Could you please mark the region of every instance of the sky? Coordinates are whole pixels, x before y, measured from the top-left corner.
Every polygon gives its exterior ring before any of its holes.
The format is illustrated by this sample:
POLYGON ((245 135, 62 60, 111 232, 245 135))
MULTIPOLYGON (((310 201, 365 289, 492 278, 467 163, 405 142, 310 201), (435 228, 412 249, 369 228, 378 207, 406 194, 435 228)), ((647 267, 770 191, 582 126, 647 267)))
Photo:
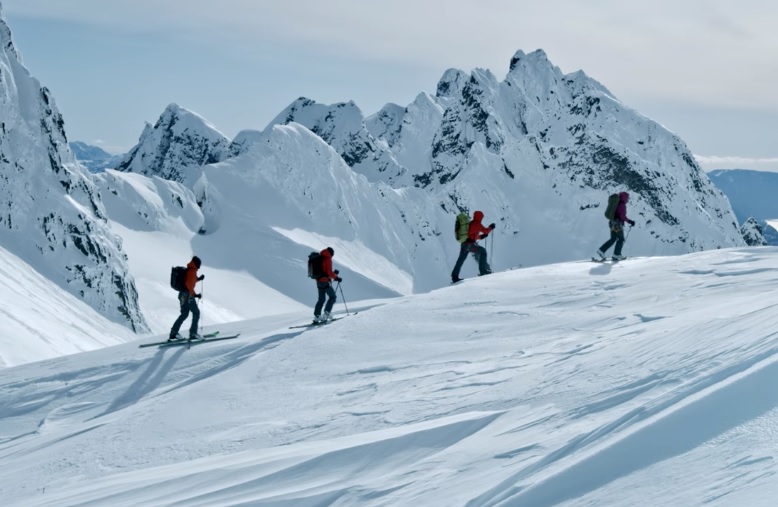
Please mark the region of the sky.
POLYGON ((758 0, 701 0, 644 2, 553 0, 548 2, 491 0, 475 3, 463 0, 292 1, 218 0, 137 0, 133 2, 106 2, 102 0, 2 0, 3 11, 27 66, 52 92, 65 119, 69 138, 94 144, 116 153, 132 148, 147 121, 153 123, 172 101, 205 117, 230 138, 243 129, 261 129, 288 104, 302 95, 327 104, 352 100, 369 116, 389 101, 407 106, 420 91, 432 92, 445 69, 490 68, 499 78, 506 74, 510 58, 518 48, 527 52, 540 48, 565 74, 581 69, 608 87, 619 99, 683 137, 705 169, 738 167, 777 170, 778 98, 772 84, 778 80, 778 38, 771 23, 778 13, 778 6, 758 0))
MULTIPOLYGON (((766 507, 776 505, 778 462, 778 316, 771 295, 778 280, 775 247, 713 250, 680 256, 631 259, 617 264, 563 263, 497 273, 427 293, 382 301, 336 303, 336 314, 345 318, 319 328, 289 328, 310 322, 310 311, 289 305, 287 313, 203 327, 236 338, 184 346, 138 347, 164 339, 165 335, 141 337, 132 342, 0 370, 0 492, 4 507, 83 506, 324 506, 621 507, 645 506, 766 507)), ((77 300, 49 299, 82 321, 91 316, 77 300)), ((5 300, 24 321, 36 324, 40 311, 5 300)), ((28 290, 44 301, 53 294, 44 286, 31 285, 28 290)), ((6 349, 26 346, 16 339, 6 349)), ((232 293, 236 307, 244 296, 232 293)))

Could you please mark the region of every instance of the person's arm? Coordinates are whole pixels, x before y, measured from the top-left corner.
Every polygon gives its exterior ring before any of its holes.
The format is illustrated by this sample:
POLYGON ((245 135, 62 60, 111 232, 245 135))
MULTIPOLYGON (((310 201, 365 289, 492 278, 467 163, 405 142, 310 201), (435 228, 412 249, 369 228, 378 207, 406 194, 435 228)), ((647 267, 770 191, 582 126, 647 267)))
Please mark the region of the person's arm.
POLYGON ((496 226, 493 222, 489 227, 485 227, 481 224, 479 224, 480 228, 480 239, 483 239, 487 237, 496 226))

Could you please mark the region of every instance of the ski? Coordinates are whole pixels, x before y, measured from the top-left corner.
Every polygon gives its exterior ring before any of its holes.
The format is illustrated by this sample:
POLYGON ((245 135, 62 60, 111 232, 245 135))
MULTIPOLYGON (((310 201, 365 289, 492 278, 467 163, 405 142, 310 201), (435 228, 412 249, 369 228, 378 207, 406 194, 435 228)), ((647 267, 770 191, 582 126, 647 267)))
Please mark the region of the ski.
POLYGON ((623 259, 618 260, 610 259, 600 259, 592 257, 590 261, 597 263, 604 263, 606 262, 617 263, 627 259, 627 256, 623 259))
POLYGON ((188 350, 192 344, 197 344, 202 343, 233 339, 239 337, 240 333, 237 334, 226 336, 217 336, 209 338, 198 339, 194 340, 182 340, 174 342, 170 342, 160 346, 160 347, 181 345, 186 344, 188 350))
MULTIPOLYGON (((142 344, 139 345, 139 348, 154 346, 165 346, 181 344, 185 343, 188 341, 185 337, 174 341, 167 341, 142 344)), ((203 339, 206 340, 214 341, 214 339, 218 337, 220 331, 217 331, 203 335, 203 339)), ((227 339, 231 337, 224 337, 226 338, 219 337, 219 339, 227 339)), ((202 340, 195 340, 198 341, 204 341, 202 340)), ((236 337, 240 335, 235 335, 236 337)))
POLYGON ((311 328, 326 325, 330 323, 335 321, 340 320, 351 315, 355 315, 359 312, 354 312, 349 314, 334 318, 326 322, 322 322, 316 323, 313 322, 309 324, 290 326, 289 329, 307 328, 311 328))
POLYGON ((338 318, 334 318, 326 322, 319 322, 315 323, 313 322, 309 324, 302 325, 290 326, 289 329, 305 328, 309 328, 323 326, 335 321, 340 320, 341 320, 342 317, 338 318))

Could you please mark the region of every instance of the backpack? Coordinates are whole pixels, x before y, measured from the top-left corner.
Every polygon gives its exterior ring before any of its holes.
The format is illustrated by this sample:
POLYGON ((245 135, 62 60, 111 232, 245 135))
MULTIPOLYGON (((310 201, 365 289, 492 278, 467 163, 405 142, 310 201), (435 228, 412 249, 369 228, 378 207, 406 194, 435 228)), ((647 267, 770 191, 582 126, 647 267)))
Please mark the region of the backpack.
POLYGON ((171 268, 170 283, 171 288, 179 292, 188 290, 187 289, 185 284, 187 269, 188 268, 180 266, 176 266, 171 268))
POLYGON ((619 196, 616 192, 608 197, 607 205, 604 213, 605 217, 609 220, 614 220, 616 217, 616 210, 620 200, 619 196))
POLYGON ((326 276, 323 271, 323 258, 319 252, 310 252, 308 259, 308 275, 310 278, 317 279, 326 276))
POLYGON ((455 237, 459 243, 464 243, 468 238, 468 231, 470 223, 470 216, 466 213, 461 213, 457 215, 455 225, 455 237))

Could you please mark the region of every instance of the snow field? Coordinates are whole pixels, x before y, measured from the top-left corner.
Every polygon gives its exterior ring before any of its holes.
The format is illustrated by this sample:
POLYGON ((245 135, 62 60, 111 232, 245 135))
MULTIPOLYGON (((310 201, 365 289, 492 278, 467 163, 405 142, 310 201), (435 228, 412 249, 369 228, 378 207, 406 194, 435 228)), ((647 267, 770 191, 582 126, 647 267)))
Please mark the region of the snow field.
POLYGON ((676 257, 633 259, 618 264, 568 263, 499 273, 421 295, 368 304, 350 302, 351 317, 322 328, 291 330, 287 327, 309 319, 307 311, 220 325, 221 332, 241 332, 241 338, 184 348, 143 349, 127 344, 0 371, 0 488, 9 505, 405 505, 530 506, 575 505, 770 505, 776 493, 774 455, 777 422, 778 338, 772 293, 778 274, 773 247, 714 251, 676 257))

